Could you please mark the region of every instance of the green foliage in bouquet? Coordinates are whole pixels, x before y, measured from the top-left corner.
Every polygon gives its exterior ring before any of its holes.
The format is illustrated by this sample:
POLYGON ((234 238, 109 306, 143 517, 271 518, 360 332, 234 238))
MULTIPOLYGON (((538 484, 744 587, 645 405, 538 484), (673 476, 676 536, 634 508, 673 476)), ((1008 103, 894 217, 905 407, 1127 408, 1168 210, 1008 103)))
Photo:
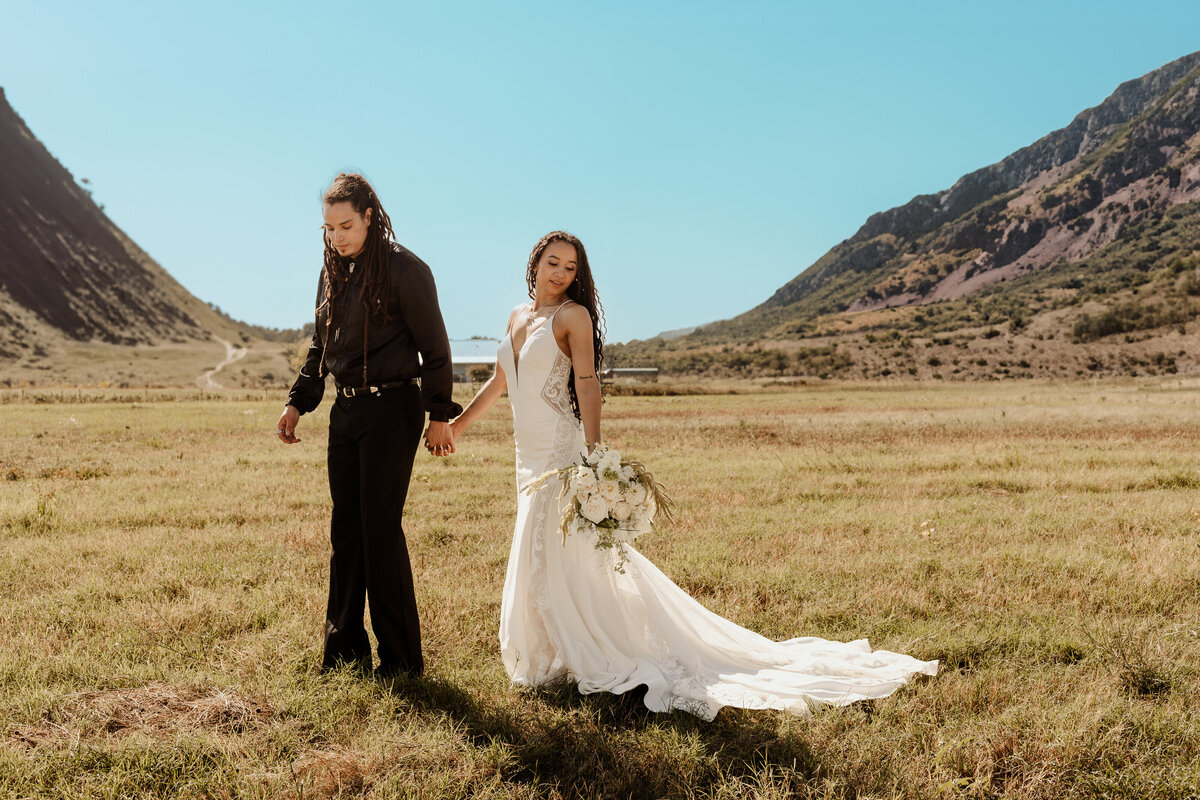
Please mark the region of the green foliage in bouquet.
POLYGON ((673 522, 675 503, 662 485, 641 461, 622 459, 619 452, 605 446, 597 446, 591 454, 581 456, 581 461, 543 474, 531 482, 523 491, 531 493, 557 479, 562 483, 559 500, 568 500, 559 527, 564 543, 570 533, 590 533, 596 549, 614 550, 618 558, 616 570, 623 573, 627 557, 623 545, 651 529, 652 525, 673 522))

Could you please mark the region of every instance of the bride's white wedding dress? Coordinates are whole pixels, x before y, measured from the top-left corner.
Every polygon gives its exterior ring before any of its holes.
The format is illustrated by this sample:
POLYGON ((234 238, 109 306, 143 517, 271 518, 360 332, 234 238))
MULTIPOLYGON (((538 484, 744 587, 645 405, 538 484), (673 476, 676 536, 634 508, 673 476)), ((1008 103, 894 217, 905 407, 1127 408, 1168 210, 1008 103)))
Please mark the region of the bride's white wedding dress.
POLYGON ((560 532, 559 484, 556 480, 527 496, 522 489, 537 476, 577 460, 585 450, 582 427, 571 411, 567 385, 570 363, 552 335, 553 316, 530 334, 515 359, 510 335, 501 342, 497 361, 505 375, 514 416, 518 509, 502 599, 500 637, 503 662, 513 683, 529 687, 564 677, 576 681, 581 692, 624 692, 645 684, 645 705, 655 711, 684 710, 710 721, 722 706, 781 709, 803 716, 812 704, 842 705, 888 695, 917 673, 936 674, 937 664, 886 651, 872 651, 865 639, 846 643, 806 637, 776 643, 708 611, 630 546, 624 574, 614 571, 614 552, 596 549, 584 536, 569 536, 564 546, 560 532))

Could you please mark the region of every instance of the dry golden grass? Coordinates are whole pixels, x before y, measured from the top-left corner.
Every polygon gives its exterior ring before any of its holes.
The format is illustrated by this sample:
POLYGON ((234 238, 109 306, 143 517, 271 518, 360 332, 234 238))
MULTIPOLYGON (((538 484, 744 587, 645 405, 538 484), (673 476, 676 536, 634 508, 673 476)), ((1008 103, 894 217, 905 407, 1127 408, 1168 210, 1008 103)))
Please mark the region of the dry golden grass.
POLYGON ((497 617, 514 507, 510 420, 503 406, 472 430, 451 460, 419 456, 406 516, 429 665, 426 679, 386 688, 350 675, 317 673, 328 553, 323 410, 301 421, 302 445, 284 447, 271 436, 283 398, 261 393, 25 391, 0 398, 0 796, 33 797, 885 797, 1186 797, 1200 792, 1200 694, 1197 690, 1200 606, 1200 389, 1191 379, 1106 383, 818 384, 699 396, 612 397, 605 406, 606 440, 649 464, 680 503, 679 524, 644 538, 643 551, 710 608, 769 636, 869 637, 873 645, 942 660, 943 671, 886 699, 801 719, 727 709, 713 723, 648 713, 633 698, 578 696, 569 686, 522 693, 509 687, 497 652, 497 617))
MULTIPOLYGON (((113 345, 95 342, 75 342, 59 336, 47 338, 42 357, 31 356, 3 363, 0 388, 26 388, 41 392, 54 387, 81 387, 127 389, 147 387, 189 387, 208 386, 203 375, 225 360, 225 346, 217 341, 190 341, 149 346, 113 345)), ((289 386, 296 370, 288 364, 288 356, 295 347, 287 344, 257 340, 237 341, 238 345, 248 347, 244 357, 218 372, 214 378, 221 387, 246 388, 267 388, 289 386)))

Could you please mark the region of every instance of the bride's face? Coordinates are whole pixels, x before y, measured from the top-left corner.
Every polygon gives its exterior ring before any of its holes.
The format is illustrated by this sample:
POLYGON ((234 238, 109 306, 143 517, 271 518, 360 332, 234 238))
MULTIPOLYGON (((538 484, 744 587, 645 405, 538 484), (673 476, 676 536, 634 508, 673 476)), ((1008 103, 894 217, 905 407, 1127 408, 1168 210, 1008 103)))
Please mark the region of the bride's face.
POLYGON ((548 245, 536 265, 535 288, 539 293, 551 296, 564 294, 576 277, 578 267, 576 248, 568 242, 556 241, 548 245))

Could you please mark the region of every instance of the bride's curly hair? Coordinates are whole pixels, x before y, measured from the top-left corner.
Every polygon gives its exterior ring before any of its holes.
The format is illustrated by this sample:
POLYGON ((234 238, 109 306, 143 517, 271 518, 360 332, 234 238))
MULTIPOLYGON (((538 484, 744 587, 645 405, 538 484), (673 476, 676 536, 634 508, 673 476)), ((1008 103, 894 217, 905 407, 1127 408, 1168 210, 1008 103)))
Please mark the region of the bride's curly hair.
MULTIPOLYGON (((545 234, 533 248, 527 263, 527 278, 528 294, 531 299, 535 299, 535 277, 537 265, 548 246, 554 242, 559 241, 570 244, 575 248, 577 256, 577 268, 575 278, 568 288, 567 297, 583 306, 589 313, 592 323, 595 372, 598 382, 603 353, 603 344, 606 331, 603 309, 599 300, 585 249, 578 237, 565 231, 558 230, 545 234)), ((570 403, 576 418, 580 417, 577 394, 574 383, 573 366, 568 378, 570 403)))
POLYGON ((390 292, 390 268, 391 243, 394 234, 390 220, 373 188, 360 173, 339 173, 321 198, 324 206, 348 201, 359 215, 364 215, 369 208, 371 212, 364 249, 356 259, 338 255, 323 230, 324 250, 324 295, 316 312, 328 309, 325 320, 325 342, 327 347, 333 320, 333 302, 346 290, 350 278, 349 265, 353 259, 362 269, 363 281, 359 300, 365 306, 363 341, 363 381, 366 386, 367 366, 368 327, 372 316, 381 315, 386 324, 388 300, 390 292))

